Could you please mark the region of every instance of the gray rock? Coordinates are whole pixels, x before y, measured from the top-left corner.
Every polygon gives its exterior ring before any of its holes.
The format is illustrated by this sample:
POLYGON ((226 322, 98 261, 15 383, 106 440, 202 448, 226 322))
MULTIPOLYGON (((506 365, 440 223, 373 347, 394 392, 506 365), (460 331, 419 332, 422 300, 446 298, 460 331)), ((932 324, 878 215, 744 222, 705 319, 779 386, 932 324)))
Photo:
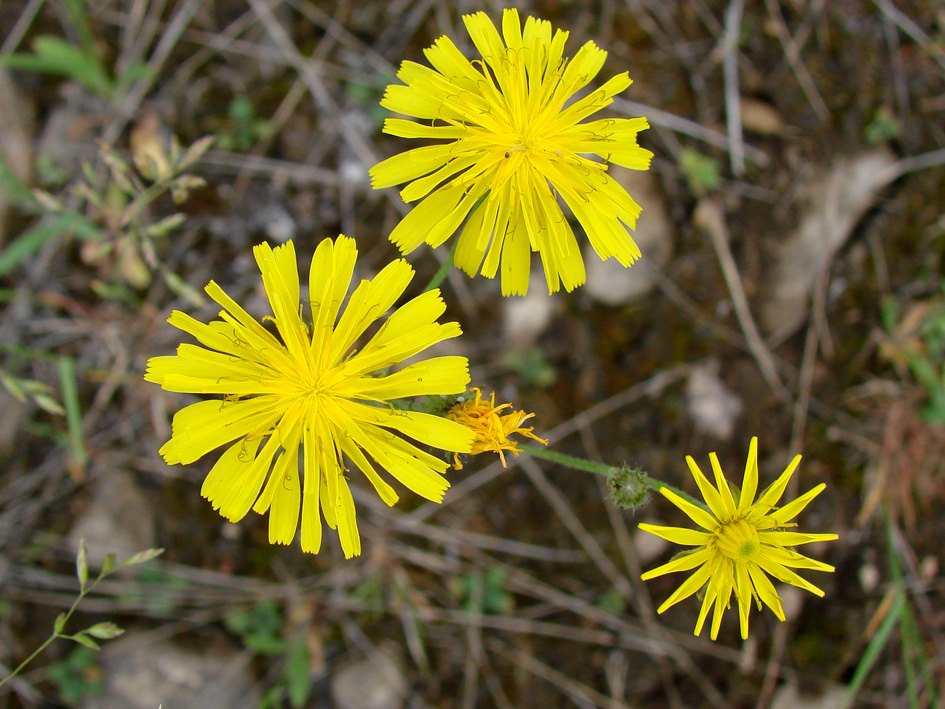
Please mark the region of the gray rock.
POLYGON ((79 541, 84 539, 90 566, 98 569, 107 553, 113 553, 119 562, 136 553, 155 546, 153 506, 128 472, 117 467, 106 467, 107 460, 92 472, 97 480, 91 503, 74 525, 69 535, 69 541, 74 548, 78 548, 79 541))
POLYGON ((653 267, 660 269, 668 264, 673 253, 674 232, 663 198, 657 189, 654 176, 648 172, 632 170, 612 165, 608 173, 624 187, 643 208, 632 236, 642 251, 642 259, 626 268, 612 258, 602 262, 589 244, 585 244, 584 253, 587 282, 582 290, 595 300, 609 306, 615 306, 628 303, 644 295, 657 284, 653 267))
POLYGON ((733 434, 736 420, 743 409, 742 401, 727 388, 718 375, 720 364, 716 359, 701 366, 694 367, 687 382, 686 391, 689 412, 697 428, 719 439, 729 440, 733 434))
POLYGON ((788 682, 778 689, 771 702, 771 709, 839 709, 846 706, 846 688, 839 685, 832 685, 826 688, 820 695, 809 695, 800 691, 796 683, 788 682))
POLYGON ((560 303, 560 298, 548 294, 546 285, 543 277, 532 272, 529 290, 525 296, 502 298, 502 326, 505 339, 511 349, 519 352, 529 349, 549 324, 560 303))
POLYGON ((106 645, 102 652, 103 691, 100 696, 87 698, 82 709, 155 709, 160 706, 169 709, 177 707, 198 707, 202 709, 231 709, 255 706, 250 697, 254 681, 250 671, 251 653, 228 649, 199 653, 164 641, 153 644, 134 643, 135 638, 106 645))
POLYGON ((345 709, 400 709, 404 704, 408 689, 403 658, 399 647, 390 643, 384 643, 369 657, 362 658, 343 665, 331 677, 331 693, 337 707, 345 709))

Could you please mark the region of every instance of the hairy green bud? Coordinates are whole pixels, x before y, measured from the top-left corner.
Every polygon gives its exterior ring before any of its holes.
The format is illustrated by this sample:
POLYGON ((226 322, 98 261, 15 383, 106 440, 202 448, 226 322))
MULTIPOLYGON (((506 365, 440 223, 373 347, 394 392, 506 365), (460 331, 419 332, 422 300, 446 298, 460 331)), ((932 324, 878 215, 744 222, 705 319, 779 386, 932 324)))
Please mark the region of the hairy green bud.
POLYGON ((614 505, 620 510, 636 510, 646 506, 650 500, 650 488, 646 482, 646 473, 639 467, 630 467, 625 463, 613 468, 608 475, 608 484, 614 505))

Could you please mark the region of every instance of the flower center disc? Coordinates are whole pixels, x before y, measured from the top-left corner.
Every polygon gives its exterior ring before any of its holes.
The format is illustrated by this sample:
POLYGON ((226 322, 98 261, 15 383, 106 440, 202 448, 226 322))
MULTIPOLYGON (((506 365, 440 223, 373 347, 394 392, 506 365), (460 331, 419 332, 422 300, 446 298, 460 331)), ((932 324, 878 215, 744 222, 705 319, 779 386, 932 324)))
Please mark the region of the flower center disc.
POLYGON ((729 523, 722 525, 716 533, 716 545, 719 551, 727 557, 738 563, 748 562, 756 556, 760 549, 760 540, 756 528, 742 519, 738 519, 729 523))

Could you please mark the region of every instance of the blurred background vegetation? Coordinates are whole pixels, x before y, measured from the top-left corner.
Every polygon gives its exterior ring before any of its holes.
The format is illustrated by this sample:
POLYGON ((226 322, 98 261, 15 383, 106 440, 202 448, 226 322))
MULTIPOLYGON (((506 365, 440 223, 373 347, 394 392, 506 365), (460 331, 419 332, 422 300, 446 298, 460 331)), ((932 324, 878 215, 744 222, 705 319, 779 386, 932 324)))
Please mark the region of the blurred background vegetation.
MULTIPOLYGON (((95 650, 59 639, 0 693, 0 706, 135 707, 673 707, 934 707, 945 694, 945 512, 945 216, 945 4, 915 0, 656 0, 538 1, 516 5, 572 32, 567 54, 591 39, 609 52, 602 78, 627 69, 636 83, 611 107, 614 116, 646 115, 652 127, 640 141, 657 155, 650 173, 612 170, 645 209, 636 234, 646 257, 628 270, 587 257, 589 283, 572 294, 544 295, 538 273, 527 298, 501 299, 497 282, 451 273, 443 293, 466 334, 450 351, 469 356, 474 383, 535 414, 536 430, 561 451, 613 464, 627 461, 692 492, 683 457, 717 451, 725 470, 738 480, 751 435, 759 435, 762 485, 773 480, 796 452, 804 455, 794 490, 829 484, 802 519, 804 532, 838 532, 840 541, 808 549, 838 570, 812 580, 828 592, 823 600, 783 588, 788 622, 755 613, 746 643, 731 612, 716 643, 691 635, 699 603, 683 603, 657 618, 653 610, 677 585, 672 577, 642 585, 639 575, 674 552, 635 530, 639 520, 682 523, 670 505, 658 500, 634 516, 613 510, 600 479, 523 457, 467 464, 440 507, 406 495, 390 510, 362 485, 356 497, 365 553, 346 563, 334 541, 316 557, 268 544, 264 517, 227 524, 198 493, 213 456, 189 467, 167 467, 158 455, 174 412, 190 400, 142 382, 145 359, 174 350, 180 335, 163 321, 175 307, 206 320, 216 313, 201 291, 212 277, 258 317, 268 312, 250 250, 253 243, 293 240, 305 265, 319 240, 342 232, 358 240, 360 277, 369 277, 398 254, 385 237, 407 209, 394 190, 372 192, 366 169, 406 146, 382 133, 379 100, 403 59, 423 62, 422 49, 443 33, 469 50, 460 15, 484 9, 497 21, 503 6, 492 2, 261 0, 7 0, 0 5, 0 660, 4 676, 43 642, 79 592, 74 559, 81 538, 94 574, 109 551, 122 558, 151 547, 167 548, 162 558, 105 578, 82 600, 75 627, 113 620, 127 631, 95 650)), ((420 289, 447 256, 424 248, 410 255, 420 289)))

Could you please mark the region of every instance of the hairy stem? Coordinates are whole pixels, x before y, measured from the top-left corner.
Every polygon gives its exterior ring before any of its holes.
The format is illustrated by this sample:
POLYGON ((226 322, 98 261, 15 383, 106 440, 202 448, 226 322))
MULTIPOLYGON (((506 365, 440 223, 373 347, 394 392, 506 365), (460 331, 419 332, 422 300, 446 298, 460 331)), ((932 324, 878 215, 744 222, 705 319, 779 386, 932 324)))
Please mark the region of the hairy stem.
MULTIPOLYGON (((536 458, 544 459, 574 469, 609 477, 616 468, 610 465, 595 462, 561 453, 550 449, 523 444, 519 446, 521 452, 536 458)), ((698 501, 683 491, 656 478, 643 474, 639 478, 648 488, 655 492, 659 492, 661 488, 665 488, 693 504, 703 509, 707 509, 705 504, 698 501)))

